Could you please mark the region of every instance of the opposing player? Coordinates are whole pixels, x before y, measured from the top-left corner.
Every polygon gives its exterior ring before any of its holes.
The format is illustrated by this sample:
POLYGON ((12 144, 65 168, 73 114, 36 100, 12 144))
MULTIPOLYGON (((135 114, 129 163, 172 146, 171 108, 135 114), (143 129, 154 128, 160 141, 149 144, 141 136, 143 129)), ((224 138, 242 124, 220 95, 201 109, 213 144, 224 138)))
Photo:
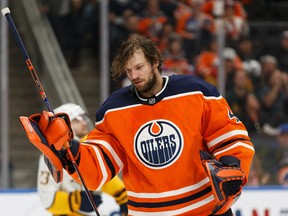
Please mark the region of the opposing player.
POLYGON ((103 104, 96 113, 96 122, 95 127, 84 142, 73 141, 68 115, 54 115, 45 111, 41 114, 35 114, 29 117, 21 117, 21 121, 30 141, 47 156, 60 177, 62 170, 59 161, 73 178, 78 181, 77 173, 71 165, 70 159, 62 148, 67 141, 88 187, 93 190, 110 180, 122 170, 123 178, 128 194, 128 215, 195 215, 199 216, 216 215, 232 215, 231 207, 240 194, 243 186, 247 182, 251 160, 254 154, 254 149, 244 125, 232 112, 226 101, 219 93, 215 87, 192 75, 181 75, 161 76, 161 68, 162 58, 154 43, 150 40, 142 36, 136 36, 123 43, 112 63, 112 74, 114 78, 126 75, 133 85, 115 91, 103 104))
MULTIPOLYGON (((39 159, 37 186, 39 196, 45 209, 54 215, 69 215, 73 216, 88 215, 95 215, 92 207, 83 189, 82 185, 73 179, 67 172, 63 172, 63 179, 61 183, 56 184, 44 161, 43 153, 39 159)), ((83 108, 78 105, 71 103, 67 103, 60 106, 53 111, 56 113, 60 113, 64 112, 68 114, 70 118, 72 127, 74 134, 74 138, 81 141, 85 140, 92 126, 91 122, 83 108)), ((121 179, 116 175, 112 180, 104 184, 100 190, 92 191, 91 194, 96 205, 101 208, 101 215, 106 215, 104 209, 100 207, 103 201, 102 197, 104 192, 114 197, 116 202, 119 204, 122 216, 127 215, 127 192, 121 179)))

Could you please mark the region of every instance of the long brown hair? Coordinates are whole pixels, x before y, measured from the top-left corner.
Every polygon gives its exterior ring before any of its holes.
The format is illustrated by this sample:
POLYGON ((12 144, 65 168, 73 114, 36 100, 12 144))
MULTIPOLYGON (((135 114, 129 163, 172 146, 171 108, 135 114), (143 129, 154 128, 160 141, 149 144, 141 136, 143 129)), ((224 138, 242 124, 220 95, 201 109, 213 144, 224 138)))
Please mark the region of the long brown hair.
POLYGON ((152 65, 158 62, 158 69, 160 73, 161 71, 161 65, 163 61, 161 54, 156 45, 149 39, 141 35, 137 35, 132 38, 128 39, 127 41, 123 42, 120 48, 117 52, 112 63, 111 69, 112 73, 112 75, 111 73, 113 79, 118 79, 123 76, 125 72, 125 68, 124 67, 129 59, 130 59, 137 50, 142 50, 146 59, 148 63, 152 65))

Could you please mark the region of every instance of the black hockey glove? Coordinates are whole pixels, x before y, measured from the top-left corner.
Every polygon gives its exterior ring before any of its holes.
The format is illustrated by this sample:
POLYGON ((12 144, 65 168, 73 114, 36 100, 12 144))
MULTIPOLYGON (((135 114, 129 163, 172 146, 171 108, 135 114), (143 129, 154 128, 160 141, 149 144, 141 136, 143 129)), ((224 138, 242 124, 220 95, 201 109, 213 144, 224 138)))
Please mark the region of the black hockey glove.
POLYGON ((215 199, 217 203, 213 211, 214 215, 222 214, 228 211, 235 201, 236 202, 240 195, 242 190, 242 186, 245 184, 246 180, 244 173, 240 167, 240 160, 233 156, 224 156, 217 160, 211 155, 207 152, 201 150, 200 153, 202 164, 210 180, 213 194, 215 199))
MULTIPOLYGON (((75 192, 71 192, 69 196, 69 200, 70 206, 72 211, 78 213, 82 215, 86 215, 92 212, 94 212, 94 210, 89 200, 85 191, 73 191, 75 192)), ((101 192, 97 193, 99 192, 90 191, 92 197, 97 207, 104 201, 102 201, 101 192)))

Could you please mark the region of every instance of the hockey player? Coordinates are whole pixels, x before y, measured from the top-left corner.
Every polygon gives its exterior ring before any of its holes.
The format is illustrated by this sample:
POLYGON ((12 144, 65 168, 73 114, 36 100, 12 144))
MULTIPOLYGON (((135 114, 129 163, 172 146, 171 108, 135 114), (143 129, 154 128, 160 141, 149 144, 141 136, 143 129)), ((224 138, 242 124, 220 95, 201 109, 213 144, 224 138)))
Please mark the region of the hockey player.
MULTIPOLYGON (((37 184, 38 193, 45 209, 54 215, 60 215, 62 216, 67 215, 71 216, 94 215, 92 206, 90 204, 86 194, 81 184, 74 180, 67 172, 63 172, 63 179, 61 183, 56 184, 44 161, 44 157, 42 153, 39 160, 37 184)), ((92 126, 91 122, 83 108, 78 105, 71 103, 67 103, 60 106, 53 111, 56 113, 66 112, 69 116, 71 121, 71 126, 74 133, 74 138, 81 141, 85 140, 92 126)), ((117 204, 119 204, 122 216, 127 215, 127 192, 121 179, 116 175, 113 179, 102 186, 101 190, 90 192, 96 205, 100 207, 102 202, 101 191, 106 193, 114 197, 117 204)), ((101 215, 105 215, 105 210, 102 210, 101 215)))
POLYGON ((70 158, 63 149, 64 143, 70 142, 70 149, 87 186, 92 190, 100 187, 122 170, 123 179, 128 195, 128 214, 144 216, 175 215, 195 215, 199 216, 216 215, 233 215, 231 207, 240 195, 243 186, 247 181, 251 160, 254 154, 254 149, 244 125, 232 112, 226 101, 219 93, 215 87, 194 76, 188 75, 181 75, 161 76, 161 69, 162 58, 154 43, 150 40, 142 36, 135 36, 122 44, 112 63, 112 77, 121 77, 126 75, 132 84, 116 91, 102 104, 96 113, 96 122, 95 127, 84 142, 74 141, 68 116, 64 114, 56 115, 47 111, 27 117, 19 117, 30 141, 46 155, 53 167, 55 180, 61 180, 62 167, 67 170, 74 179, 78 181, 77 173, 71 164, 70 158))

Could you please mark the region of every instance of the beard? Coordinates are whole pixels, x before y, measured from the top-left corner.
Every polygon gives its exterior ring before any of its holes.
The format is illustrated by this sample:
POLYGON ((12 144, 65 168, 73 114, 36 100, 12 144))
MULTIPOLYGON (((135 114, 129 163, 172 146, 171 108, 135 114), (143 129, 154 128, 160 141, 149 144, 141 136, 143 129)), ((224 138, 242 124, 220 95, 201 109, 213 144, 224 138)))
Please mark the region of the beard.
POLYGON ((136 87, 134 85, 134 89, 135 87, 137 91, 140 95, 146 94, 150 94, 148 93, 152 92, 153 88, 155 87, 157 82, 157 78, 154 68, 152 68, 151 73, 152 71, 152 75, 151 79, 149 79, 145 85, 140 89, 136 87))

